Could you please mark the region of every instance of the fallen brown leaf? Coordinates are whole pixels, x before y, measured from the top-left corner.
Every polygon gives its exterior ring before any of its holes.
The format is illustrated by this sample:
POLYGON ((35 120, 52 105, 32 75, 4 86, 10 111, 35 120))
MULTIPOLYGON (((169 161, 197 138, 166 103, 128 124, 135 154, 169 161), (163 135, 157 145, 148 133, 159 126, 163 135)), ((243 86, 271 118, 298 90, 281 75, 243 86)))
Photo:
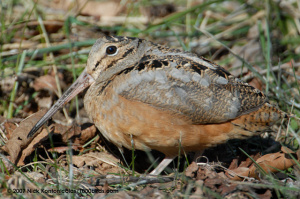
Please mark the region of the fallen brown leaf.
MULTIPOLYGON (((81 151, 82 150, 82 146, 81 145, 83 144, 88 140, 94 137, 96 133, 96 129, 94 125, 89 125, 91 126, 82 125, 84 126, 82 132, 80 126, 76 125, 69 126, 65 126, 60 124, 52 124, 47 128, 43 129, 30 143, 27 143, 27 146, 23 147, 22 149, 24 148, 20 157, 17 162, 16 162, 18 166, 20 166, 24 165, 24 161, 26 157, 30 155, 37 147, 49 138, 49 130, 50 128, 54 136, 55 135, 60 135, 58 140, 61 145, 64 145, 62 146, 55 147, 52 149, 47 150, 50 151, 55 151, 61 153, 62 153, 69 149, 70 148, 65 146, 68 145, 69 140, 73 140, 71 141, 75 144, 73 146, 72 144, 72 149, 81 151), (80 137, 83 136, 83 138, 80 137)), ((21 149, 16 146, 13 146, 11 150, 9 147, 9 149, 13 154, 15 149, 16 150, 20 151, 21 149)), ((25 133, 27 137, 27 134, 32 127, 30 124, 30 128, 27 129, 25 133)), ((41 119, 41 116, 37 117, 41 119)), ((15 161, 16 157, 13 157, 15 161)), ((35 121, 34 124, 36 123, 35 121)))
POLYGON ((67 126, 66 126, 59 124, 55 124, 54 133, 55 134, 60 134, 61 136, 61 141, 66 144, 67 144, 70 139, 74 140, 75 138, 80 137, 81 133, 81 127, 77 125, 67 126))
POLYGON ((14 123, 10 122, 5 122, 4 125, 7 135, 6 133, 7 140, 8 138, 9 140, 13 132, 17 127, 18 126, 14 123))
POLYGON ((69 11, 72 10, 74 13, 83 15, 99 17, 108 16, 115 16, 120 13, 123 7, 120 3, 120 0, 101 1, 81 0, 74 1, 70 0, 56 0, 54 4, 53 2, 50 6, 55 9, 61 9, 69 11))
POLYGON ((53 102, 52 98, 54 97, 50 96, 44 96, 44 94, 41 98, 41 96, 37 96, 35 99, 35 100, 37 103, 38 107, 43 108, 49 109, 52 106, 53 102))
POLYGON ((200 166, 198 169, 197 173, 196 180, 201 180, 212 179, 221 178, 219 179, 224 179, 223 176, 218 173, 212 168, 208 166, 200 166))
POLYGON ((74 144, 84 145, 85 143, 96 136, 97 132, 97 130, 94 124, 90 125, 92 124, 83 124, 81 127, 81 132, 80 137, 76 137, 74 141, 74 144))
POLYGON ((203 184, 204 186, 209 188, 213 191, 222 194, 222 195, 231 192, 236 189, 237 185, 237 184, 230 183, 227 176, 225 176, 223 172, 219 172, 219 173, 215 171, 213 166, 199 166, 197 172, 196 181, 199 182, 199 187, 196 187, 196 191, 192 198, 199 198, 202 194, 202 188, 203 184))
POLYGON ((74 165, 81 167, 85 165, 92 166, 93 166, 97 165, 99 161, 104 162, 113 166, 117 166, 117 163, 120 161, 110 154, 106 152, 102 152, 96 153, 98 152, 89 152, 91 153, 84 154, 80 156, 74 156, 73 161, 74 165))
POLYGON ((55 79, 55 77, 51 75, 46 75, 42 76, 38 78, 34 81, 33 88, 37 91, 39 91, 43 89, 46 89, 52 92, 56 92, 57 91, 57 87, 55 79))
POLYGON ((198 165, 193 161, 186 169, 185 171, 185 175, 189 177, 194 178, 196 174, 198 169, 198 165))
MULTIPOLYGON (((48 149, 49 152, 52 152, 63 153, 70 149, 70 147, 68 146, 62 146, 60 147, 56 147, 48 149)), ((83 152, 81 151, 83 151, 83 147, 74 145, 71 146, 72 150, 79 151, 83 152)))
POLYGON ((236 169, 238 166, 238 159, 233 159, 229 167, 227 168, 230 170, 236 169))
POLYGON ((52 124, 47 128, 43 129, 42 132, 37 135, 27 147, 22 151, 22 155, 19 160, 17 165, 19 166, 24 165, 24 161, 26 157, 30 155, 41 143, 49 138, 49 128, 54 134, 58 134, 61 135, 61 140, 62 144, 67 144, 69 139, 70 139, 79 135, 80 135, 80 127, 76 126, 66 126, 59 124, 52 124))
POLYGON ((40 111, 33 115, 23 120, 19 125, 19 127, 14 130, 10 138, 7 142, 2 148, 5 151, 10 155, 10 160, 15 164, 16 164, 21 154, 21 150, 28 146, 28 145, 32 139, 32 138, 27 139, 27 136, 29 132, 32 128, 38 121, 46 112, 46 110, 40 110, 40 111))
POLYGON ((267 189, 265 192, 265 193, 258 194, 259 198, 262 199, 268 199, 272 198, 272 193, 270 189, 267 189))
POLYGON ((106 152, 89 152, 91 153, 84 154, 80 156, 73 156, 73 164, 80 168, 81 167, 86 166, 90 166, 97 167, 94 169, 100 173, 105 174, 109 172, 112 173, 116 173, 120 172, 120 169, 117 163, 120 161, 112 155, 106 152))
POLYGON ((17 164, 19 166, 20 166, 24 165, 24 161, 26 157, 30 155, 40 143, 47 139, 48 139, 48 134, 49 134, 48 129, 49 129, 53 129, 53 125, 50 125, 47 129, 43 129, 42 132, 37 135, 30 143, 22 152, 22 154, 17 164))
POLYGON ((263 83, 259 78, 255 77, 249 82, 248 83, 248 84, 260 90, 263 90, 263 83))
POLYGON ((226 176, 230 178, 232 180, 242 180, 242 178, 238 176, 250 177, 250 169, 247 167, 238 167, 238 168, 230 170, 227 170, 226 172, 226 176))
POLYGON ((282 152, 287 154, 291 153, 289 154, 295 154, 295 152, 290 149, 286 147, 282 146, 281 149, 282 152))
MULTIPOLYGON (((247 160, 241 162, 239 166, 240 167, 248 167, 254 162, 249 158, 245 159, 247 160)), ((260 159, 261 154, 259 153, 255 154, 257 155, 250 155, 251 158, 256 161, 259 157, 260 159)))
POLYGON ((291 158, 289 154, 292 154, 297 159, 294 152, 286 148, 282 148, 282 151, 275 153, 267 154, 261 157, 256 160, 256 163, 252 163, 249 167, 245 167, 241 166, 235 169, 229 170, 227 170, 226 175, 232 180, 242 180, 246 177, 252 177, 258 179, 260 178, 258 174, 259 169, 258 169, 256 164, 258 164, 266 173, 275 173, 279 171, 277 170, 285 170, 296 164, 296 162, 291 158))

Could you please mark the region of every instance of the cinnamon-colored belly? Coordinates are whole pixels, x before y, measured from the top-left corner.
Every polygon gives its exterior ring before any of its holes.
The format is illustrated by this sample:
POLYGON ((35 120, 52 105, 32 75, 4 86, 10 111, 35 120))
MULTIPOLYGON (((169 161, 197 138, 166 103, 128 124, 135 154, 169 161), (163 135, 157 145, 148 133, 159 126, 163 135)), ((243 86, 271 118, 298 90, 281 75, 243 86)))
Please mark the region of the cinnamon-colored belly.
POLYGON ((149 150, 154 149, 162 152, 167 155, 178 155, 179 145, 185 152, 201 150, 214 145, 225 142, 231 138, 238 138, 252 135, 251 129, 244 129, 232 123, 241 123, 251 115, 242 116, 232 121, 219 124, 206 124, 198 125, 192 124, 188 119, 176 114, 171 114, 167 111, 163 110, 159 110, 147 104, 140 102, 128 100, 120 96, 114 96, 115 100, 109 97, 98 96, 90 99, 85 98, 85 107, 91 118, 99 130, 106 138, 119 147, 125 147, 132 150, 132 143, 135 149, 144 150, 149 150))

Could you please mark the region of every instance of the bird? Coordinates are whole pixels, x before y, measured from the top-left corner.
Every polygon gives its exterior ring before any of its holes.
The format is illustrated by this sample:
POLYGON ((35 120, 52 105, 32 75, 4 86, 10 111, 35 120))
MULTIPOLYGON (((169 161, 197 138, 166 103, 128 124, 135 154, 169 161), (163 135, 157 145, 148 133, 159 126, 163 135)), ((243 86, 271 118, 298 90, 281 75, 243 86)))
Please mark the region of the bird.
POLYGON ((140 38, 121 36, 103 36, 95 42, 90 51, 85 69, 77 79, 61 97, 36 124, 28 134, 28 138, 35 136, 37 130, 59 110, 75 96, 88 87, 84 99, 84 107, 89 117, 105 138, 119 148, 136 149, 146 151, 157 150, 166 155, 160 164, 149 174, 158 176, 178 154, 179 149, 182 152, 201 152, 210 147, 224 143, 230 139, 242 139, 262 133, 278 121, 289 116, 268 101, 268 97, 261 91, 235 77, 222 67, 205 58, 189 52, 154 43, 140 38))

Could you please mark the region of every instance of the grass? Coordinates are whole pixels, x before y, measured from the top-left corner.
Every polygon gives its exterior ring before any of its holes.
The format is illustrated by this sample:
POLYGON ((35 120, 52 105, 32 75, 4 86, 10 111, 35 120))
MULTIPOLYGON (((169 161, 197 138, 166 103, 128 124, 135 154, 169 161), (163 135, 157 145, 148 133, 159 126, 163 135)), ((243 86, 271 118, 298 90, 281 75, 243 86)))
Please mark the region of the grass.
MULTIPOLYGON (((242 1, 234 0, 225 2, 217 0, 194 5, 195 1, 175 1, 172 5, 178 10, 170 15, 156 17, 152 15, 148 23, 130 21, 134 17, 141 17, 146 15, 141 7, 159 3, 155 1, 128 1, 129 3, 120 14, 125 19, 123 23, 111 22, 110 27, 98 18, 72 14, 72 10, 63 14, 54 14, 48 11, 41 0, 36 3, 34 1, 4 0, 0 2, 1 9, 0 14, 0 78, 1 82, 0 101, 0 114, 6 118, 25 118, 38 109, 36 99, 40 92, 33 91, 31 85, 37 77, 56 70, 56 84, 60 87, 59 74, 64 74, 67 80, 63 82, 69 84, 79 75, 86 63, 90 47, 100 35, 105 34, 125 35, 139 37, 170 46, 194 52, 219 64, 237 76, 256 86, 260 86, 271 101, 276 101, 282 110, 300 117, 300 89, 299 82, 300 78, 299 59, 300 30, 298 12, 300 8, 298 4, 291 1, 286 1, 282 3, 274 1, 253 1, 246 4, 242 1), (63 21, 64 25, 54 32, 45 23, 51 19, 63 21), (283 69, 275 70, 275 66, 282 66, 283 69), (19 81, 15 81, 13 77, 18 77, 19 81), (35 21, 36 25, 30 24, 35 21), (6 83, 10 81, 14 83, 6 83)), ((292 117, 288 125, 285 121, 281 126, 282 130, 278 135, 278 141, 294 149, 298 149, 300 128, 298 120, 292 117)), ((262 183, 239 183, 246 186, 265 188, 275 190, 272 196, 283 197, 293 197, 292 191, 299 191, 300 188, 283 186, 274 176, 267 174, 266 180, 274 185, 262 183)), ((60 180, 66 177, 70 180, 69 185, 73 186, 77 176, 73 172, 72 166, 67 170, 63 170, 67 175, 61 175, 62 167, 58 165, 52 165, 60 180)), ((191 181, 180 189, 181 197, 187 197, 192 194, 195 188, 195 182, 191 181)), ((80 115, 80 100, 76 99, 67 111, 72 117, 80 115)), ((38 161, 39 157, 32 159, 37 162, 31 168, 37 172, 44 173, 47 164, 38 161)), ((130 164, 126 168, 136 174, 136 153, 132 151, 130 164)), ((209 188, 204 186, 203 193, 216 198, 222 198, 220 194, 209 188)), ((5 163, 1 163, 2 174, 13 176, 15 172, 9 172, 5 163)), ((132 187, 127 184, 119 184, 126 190, 139 191, 138 185, 132 187)), ((2 181, 2 191, 9 186, 8 182, 2 181)), ((22 172, 25 168, 14 168, 21 171, 23 176, 27 179, 27 175, 22 172)), ((69 157, 71 162, 74 155, 70 149, 69 157)), ((64 187, 57 181, 58 188, 64 187)), ((278 125, 274 125, 273 129, 278 130, 278 125)), ((6 131, 1 123, 1 131, 6 131)), ((295 179, 299 182, 297 176, 291 174, 295 179)), ((293 167, 291 173, 296 172, 293 167)), ((32 169, 27 167, 27 172, 32 169)), ((52 180, 58 178, 53 176, 52 180)), ((19 193, 18 197, 23 197, 19 193)), ((45 186, 41 184, 36 186, 45 186)))

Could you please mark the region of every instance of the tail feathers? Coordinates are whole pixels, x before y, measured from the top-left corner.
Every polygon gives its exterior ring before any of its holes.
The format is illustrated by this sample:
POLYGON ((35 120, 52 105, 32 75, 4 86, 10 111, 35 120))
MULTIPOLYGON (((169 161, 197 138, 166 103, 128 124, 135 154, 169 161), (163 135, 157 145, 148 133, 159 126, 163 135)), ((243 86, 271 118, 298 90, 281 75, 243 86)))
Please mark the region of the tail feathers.
POLYGON ((249 132, 256 133, 268 130, 270 127, 278 121, 284 118, 288 118, 290 115, 280 110, 268 103, 266 103, 259 109, 249 114, 240 116, 240 117, 232 121, 231 123, 237 127, 249 132))

